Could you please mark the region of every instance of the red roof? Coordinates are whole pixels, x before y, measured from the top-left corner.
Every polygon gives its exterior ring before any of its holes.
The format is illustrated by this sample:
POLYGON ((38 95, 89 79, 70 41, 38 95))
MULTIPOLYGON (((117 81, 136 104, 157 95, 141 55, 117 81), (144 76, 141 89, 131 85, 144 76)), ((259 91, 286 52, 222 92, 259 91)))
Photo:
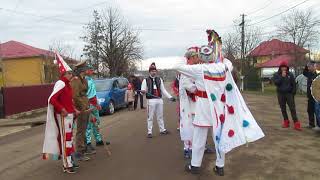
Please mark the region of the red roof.
MULTIPOLYGON (((257 63, 257 67, 262 68, 275 67, 279 67, 281 63, 285 62, 287 64, 290 66, 293 64, 294 64, 295 56, 291 55, 279 55, 281 56, 277 56, 277 57, 270 60, 264 63, 258 64, 257 63)), ((301 57, 297 59, 300 60, 304 60, 304 56, 301 56, 301 57)))
POLYGON ((274 40, 266 41, 262 42, 262 43, 250 52, 248 56, 250 57, 265 56, 272 55, 270 56, 278 55, 291 54, 298 53, 305 54, 309 52, 309 51, 294 44, 295 43, 288 42, 284 42, 277 39, 272 39, 274 40))
POLYGON ((0 44, 0 54, 3 59, 8 59, 26 57, 33 57, 40 56, 44 55, 54 57, 54 53, 50 51, 38 48, 36 48, 32 46, 15 41, 9 41, 2 44, 0 44))

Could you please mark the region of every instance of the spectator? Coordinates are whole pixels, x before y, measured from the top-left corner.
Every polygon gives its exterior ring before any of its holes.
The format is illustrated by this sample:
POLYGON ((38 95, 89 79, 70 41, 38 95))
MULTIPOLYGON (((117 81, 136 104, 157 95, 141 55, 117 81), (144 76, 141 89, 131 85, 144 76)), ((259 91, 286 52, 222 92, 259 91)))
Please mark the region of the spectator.
POLYGON ((130 110, 134 110, 133 104, 135 99, 135 93, 134 91, 131 83, 129 83, 125 94, 125 101, 128 105, 128 109, 130 110))
POLYGON ((286 104, 288 104, 289 108, 290 109, 292 118, 294 122, 294 129, 300 131, 301 129, 302 131, 300 122, 298 121, 298 117, 297 117, 295 105, 294 96, 296 93, 296 87, 294 75, 289 71, 289 67, 286 62, 282 62, 277 73, 275 73, 273 79, 277 88, 277 92, 278 100, 284 120, 282 126, 284 128, 289 128, 290 124, 290 123, 286 109, 286 104))
POLYGON ((140 107, 141 109, 145 109, 143 105, 143 96, 140 92, 141 90, 141 86, 142 82, 138 77, 134 76, 133 77, 133 78, 132 82, 135 93, 134 102, 134 111, 137 107, 138 101, 139 98, 140 100, 140 107))
MULTIPOLYGON (((313 97, 312 96, 311 91, 311 87, 312 81, 316 78, 317 74, 314 66, 315 66, 314 62, 309 62, 305 67, 304 72, 303 70, 303 74, 306 78, 307 76, 307 91, 308 105, 307 109, 309 121, 309 126, 308 124, 307 128, 314 128, 315 126, 315 101, 313 97)), ((319 127, 319 124, 318 125, 319 127)))
MULTIPOLYGON (((316 131, 320 131, 320 102, 315 101, 315 110, 316 118, 317 126, 314 128, 312 128, 316 131)), ((320 63, 319 61, 315 63, 316 78, 320 73, 320 63)))

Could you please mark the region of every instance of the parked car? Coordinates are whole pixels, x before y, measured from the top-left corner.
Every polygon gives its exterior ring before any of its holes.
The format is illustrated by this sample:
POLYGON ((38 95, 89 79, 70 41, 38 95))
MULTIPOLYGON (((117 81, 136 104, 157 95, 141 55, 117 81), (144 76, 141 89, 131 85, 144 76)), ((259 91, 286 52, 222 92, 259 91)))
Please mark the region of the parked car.
POLYGON ((125 101, 125 94, 129 81, 125 78, 113 78, 111 79, 99 79, 95 80, 97 93, 97 99, 99 104, 101 105, 102 109, 100 112, 102 114, 112 114, 114 113, 116 109, 127 106, 127 105, 125 101))

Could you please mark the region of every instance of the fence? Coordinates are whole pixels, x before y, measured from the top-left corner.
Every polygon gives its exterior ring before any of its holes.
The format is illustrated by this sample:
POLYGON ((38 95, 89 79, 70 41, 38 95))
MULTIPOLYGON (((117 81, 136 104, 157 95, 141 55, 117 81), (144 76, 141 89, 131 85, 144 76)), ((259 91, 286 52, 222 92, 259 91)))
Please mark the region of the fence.
POLYGON ((46 107, 48 98, 52 91, 54 85, 52 84, 48 84, 44 85, 25 86, 17 87, 2 87, 3 103, 4 112, 3 116, 9 116, 15 114, 29 111, 37 109, 46 107))

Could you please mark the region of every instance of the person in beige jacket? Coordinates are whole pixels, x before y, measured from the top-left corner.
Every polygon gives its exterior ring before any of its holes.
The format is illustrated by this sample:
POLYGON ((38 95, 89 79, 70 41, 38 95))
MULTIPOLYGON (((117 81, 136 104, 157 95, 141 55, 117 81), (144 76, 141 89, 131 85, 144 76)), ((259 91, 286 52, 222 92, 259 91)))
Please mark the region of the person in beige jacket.
POLYGON ((133 105, 133 104, 135 97, 135 91, 134 91, 131 83, 129 83, 125 94, 125 101, 128 105, 128 109, 130 110, 134 110, 133 105))

